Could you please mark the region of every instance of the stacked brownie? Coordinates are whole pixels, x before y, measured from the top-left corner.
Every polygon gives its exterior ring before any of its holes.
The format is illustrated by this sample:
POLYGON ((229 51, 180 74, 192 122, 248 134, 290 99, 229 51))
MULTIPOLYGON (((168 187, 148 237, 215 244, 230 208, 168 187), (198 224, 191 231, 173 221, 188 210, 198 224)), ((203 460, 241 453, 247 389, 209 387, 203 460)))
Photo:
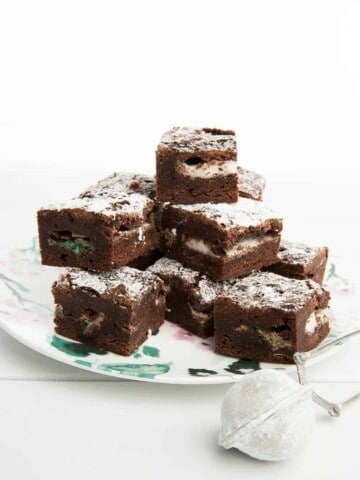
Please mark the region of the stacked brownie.
POLYGON ((108 272, 96 273, 75 269, 70 269, 60 277, 53 287, 53 294, 57 306, 55 310, 55 331, 62 335, 85 343, 100 349, 109 350, 122 355, 129 355, 141 344, 146 340, 149 334, 156 333, 164 320, 165 302, 163 283, 159 278, 149 272, 144 272, 127 266, 108 272))
POLYGON ((149 272, 141 271, 160 257, 157 250, 158 238, 154 216, 154 182, 152 178, 137 174, 117 173, 102 180, 67 202, 54 205, 38 210, 38 221, 40 245, 43 264, 47 265, 72 267, 55 282, 52 289, 56 305, 55 312, 55 329, 58 334, 96 347, 123 355, 130 355, 152 333, 156 333, 164 320, 165 310, 164 285, 160 278, 149 272))
POLYGON ((69 201, 38 210, 38 220, 41 254, 43 264, 70 267, 53 286, 56 332, 67 337, 124 355, 129 355, 152 333, 157 332, 164 319, 174 322, 196 335, 205 338, 214 334, 216 352, 231 356, 266 361, 291 362, 294 351, 305 351, 315 347, 329 332, 329 319, 326 309, 330 297, 321 286, 328 254, 326 247, 314 248, 281 240, 282 220, 262 199, 265 182, 261 175, 238 166, 236 136, 232 130, 175 127, 163 135, 156 151, 156 179, 137 174, 113 174, 69 201))
POLYGON ((148 255, 157 246, 157 234, 154 221, 154 183, 151 177, 135 174, 126 174, 115 173, 89 188, 76 197, 64 203, 56 204, 39 210, 38 214, 39 236, 42 260, 45 265, 76 267, 96 271, 106 271, 126 265, 144 255, 148 255))
POLYGON ((295 351, 307 351, 315 347, 329 332, 329 314, 327 309, 330 295, 318 284, 311 280, 299 280, 280 276, 270 272, 255 272, 248 276, 232 280, 227 283, 222 293, 215 302, 214 314, 215 330, 215 351, 226 355, 235 356, 240 352, 242 357, 263 361, 287 363, 291 363, 295 351))
POLYGON ((174 128, 163 135, 156 152, 157 182, 157 201, 187 204, 207 202, 235 202, 238 197, 237 148, 235 132, 231 130, 225 130, 206 128, 200 129, 184 128, 174 128))
POLYGON ((217 296, 221 293, 222 287, 222 283, 212 281, 209 277, 189 268, 185 267, 181 263, 167 257, 163 257, 147 269, 158 276, 165 282, 166 296, 166 319, 179 325, 190 332, 203 338, 213 335, 214 331, 214 303, 217 296))

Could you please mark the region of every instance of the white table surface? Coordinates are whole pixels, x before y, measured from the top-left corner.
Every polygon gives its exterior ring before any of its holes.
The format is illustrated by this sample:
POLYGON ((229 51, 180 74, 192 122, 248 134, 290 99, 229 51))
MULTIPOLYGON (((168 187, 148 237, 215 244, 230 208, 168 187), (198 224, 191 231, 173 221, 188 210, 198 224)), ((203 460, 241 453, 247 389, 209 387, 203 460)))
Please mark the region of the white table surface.
MULTIPOLYGON (((234 451, 226 451, 216 446, 216 440, 219 423, 219 407, 228 386, 175 386, 119 381, 64 365, 33 352, 0 331, 0 478, 55 479, 74 478, 111 479, 125 475, 129 478, 172 479, 196 478, 219 479, 245 478, 258 479, 354 479, 360 477, 360 465, 358 461, 358 432, 360 428, 360 400, 347 407, 340 418, 334 420, 317 407, 317 425, 309 444, 294 458, 286 462, 272 464, 255 461, 234 451)), ((267 199, 284 214, 287 238, 329 245, 334 252, 348 252, 354 277, 360 258, 353 209, 345 209, 343 205, 355 205, 359 202, 357 190, 348 186, 297 184, 272 184, 267 190, 267 199)), ((4 173, 0 181, 0 224, 4 226, 0 240, 0 247, 24 246, 35 231, 34 214, 38 206, 65 198, 97 178, 96 174, 80 177, 72 173, 54 174, 48 170, 21 174, 4 173)), ((333 356, 309 369, 309 380, 332 399, 339 400, 360 389, 359 339, 348 344, 333 356)))

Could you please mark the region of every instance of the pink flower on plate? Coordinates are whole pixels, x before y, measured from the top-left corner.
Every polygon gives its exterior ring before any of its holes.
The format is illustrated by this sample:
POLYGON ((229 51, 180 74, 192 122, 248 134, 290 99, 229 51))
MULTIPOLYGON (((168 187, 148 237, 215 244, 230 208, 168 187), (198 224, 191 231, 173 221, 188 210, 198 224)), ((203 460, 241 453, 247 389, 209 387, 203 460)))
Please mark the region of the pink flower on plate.
POLYGON ((14 299, 13 298, 9 298, 5 300, 2 303, 8 307, 13 308, 18 308, 19 306, 18 302, 14 299))
POLYGON ((193 342, 195 338, 194 335, 189 332, 188 332, 180 327, 178 327, 178 329, 173 336, 173 338, 177 340, 188 341, 193 342))
POLYGON ((48 312, 48 311, 37 306, 31 306, 30 308, 28 307, 19 308, 16 310, 11 312, 3 318, 6 318, 8 321, 20 323, 38 322, 45 323, 51 323, 53 317, 52 312, 48 312))
POLYGON ((41 274, 42 273, 38 270, 32 270, 28 272, 31 274, 29 275, 36 276, 37 276, 41 274))
POLYGON ((202 350, 212 350, 213 348, 213 337, 208 338, 204 339, 193 334, 178 326, 174 325, 177 329, 178 330, 174 333, 173 338, 177 340, 195 343, 198 348, 202 350))
POLYGON ((213 351, 214 349, 214 338, 212 337, 210 337, 205 339, 199 338, 200 342, 198 344, 199 348, 203 350, 209 351, 209 350, 213 351))
POLYGON ((22 273, 18 268, 11 266, 10 265, 9 270, 10 274, 15 275, 21 275, 22 273))

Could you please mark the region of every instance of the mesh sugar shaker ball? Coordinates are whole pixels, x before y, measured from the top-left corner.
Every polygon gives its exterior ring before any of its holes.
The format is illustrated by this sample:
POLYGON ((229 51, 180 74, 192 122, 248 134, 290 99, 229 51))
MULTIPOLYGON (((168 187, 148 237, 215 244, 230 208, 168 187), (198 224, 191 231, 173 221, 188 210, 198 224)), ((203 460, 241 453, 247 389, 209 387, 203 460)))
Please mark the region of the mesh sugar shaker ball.
POLYGON ((314 404, 312 400, 312 389, 308 386, 301 385, 285 374, 275 370, 260 370, 243 377, 228 390, 223 402, 221 412, 221 429, 219 437, 219 445, 227 449, 233 447, 257 459, 272 461, 284 460, 296 452, 307 441, 315 422, 314 404))
POLYGON ((360 397, 360 391, 345 399, 340 403, 334 403, 324 398, 317 393, 307 384, 305 367, 306 361, 319 355, 324 350, 331 348, 339 342, 360 335, 360 329, 356 329, 320 346, 316 349, 308 352, 295 352, 294 359, 298 374, 299 384, 284 373, 276 370, 260 370, 243 377, 228 390, 223 402, 221 412, 221 427, 218 444, 226 449, 235 448, 257 459, 272 461, 283 460, 294 454, 307 440, 313 428, 315 421, 315 404, 326 410, 332 417, 339 417, 344 406, 360 397))

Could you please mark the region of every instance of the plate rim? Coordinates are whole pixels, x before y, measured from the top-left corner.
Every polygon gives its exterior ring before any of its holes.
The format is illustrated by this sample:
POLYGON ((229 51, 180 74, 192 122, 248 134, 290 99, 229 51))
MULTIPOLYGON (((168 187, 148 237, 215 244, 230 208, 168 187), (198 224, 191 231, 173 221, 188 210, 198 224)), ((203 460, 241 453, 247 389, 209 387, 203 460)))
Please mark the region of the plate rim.
MULTIPOLYGON (((21 309, 18 304, 18 308, 13 308, 9 317, 5 316, 0 316, 0 328, 17 341, 28 348, 44 356, 64 364, 100 375, 117 379, 121 379, 133 381, 141 381, 155 383, 187 385, 233 384, 248 372, 234 373, 219 369, 216 374, 200 375, 193 375, 188 372, 177 372, 174 374, 171 369, 163 374, 156 374, 152 377, 137 376, 116 371, 106 370, 99 369, 96 362, 92 362, 87 365, 75 361, 78 360, 70 356, 61 354, 58 350, 49 348, 47 340, 42 341, 36 337, 32 339, 15 323, 11 324, 11 314, 21 309)), ((295 364, 279 364, 267 362, 258 362, 260 369, 275 369, 280 370, 288 374, 292 373, 297 370, 295 364)), ((311 366, 327 358, 340 350, 345 342, 341 341, 318 356, 308 360, 307 365, 311 366)), ((34 255, 38 254, 36 237, 33 237, 33 242, 31 247, 27 249, 20 249, 12 247, 4 248, 0 249, 1 253, 11 261, 9 257, 10 252, 19 251, 25 252, 30 251, 34 255)), ((75 343, 81 343, 74 340, 63 337, 55 332, 51 320, 51 314, 49 311, 49 323, 43 326, 44 334, 46 331, 46 340, 50 334, 59 337, 75 343)), ((127 361, 128 357, 117 355, 123 361, 127 361)), ((240 359, 229 357, 228 358, 235 362, 240 359)), ((42 268, 46 266, 39 264, 37 265, 42 268)), ((325 338, 322 344, 327 341, 325 338)), ((155 364, 149 362, 149 365, 155 364)), ((333 263, 329 262, 329 266, 333 263)))
MULTIPOLYGON (((9 326, 0 317, 0 328, 17 341, 28 348, 46 357, 64 364, 100 375, 113 377, 119 380, 137 381, 153 383, 158 383, 180 385, 199 385, 222 384, 231 384, 236 383, 237 379, 242 378, 244 374, 232 374, 226 375, 222 373, 221 374, 205 376, 176 376, 156 375, 152 378, 137 377, 116 372, 96 370, 93 366, 88 366, 76 363, 67 357, 61 357, 44 348, 44 349, 29 342, 26 337, 18 334, 17 329, 13 329, 9 326)), ((311 366, 322 361, 338 352, 344 344, 352 339, 349 339, 344 342, 335 345, 321 355, 312 359, 307 362, 307 366, 311 366)), ((273 366, 267 369, 277 369, 282 371, 287 374, 292 373, 296 370, 296 364, 274 364, 267 362, 258 362, 263 364, 268 363, 273 366)), ((49 330, 49 334, 52 331, 57 337, 66 339, 76 343, 81 343, 58 334, 53 330, 49 330)), ((122 359, 127 357, 120 356, 122 359)))

